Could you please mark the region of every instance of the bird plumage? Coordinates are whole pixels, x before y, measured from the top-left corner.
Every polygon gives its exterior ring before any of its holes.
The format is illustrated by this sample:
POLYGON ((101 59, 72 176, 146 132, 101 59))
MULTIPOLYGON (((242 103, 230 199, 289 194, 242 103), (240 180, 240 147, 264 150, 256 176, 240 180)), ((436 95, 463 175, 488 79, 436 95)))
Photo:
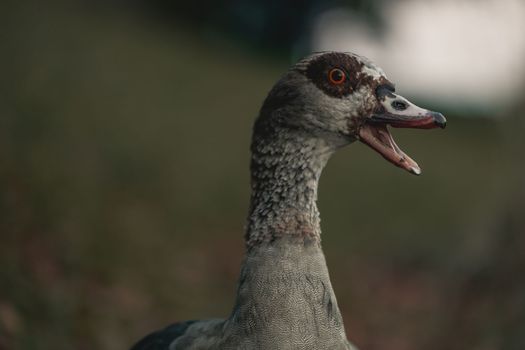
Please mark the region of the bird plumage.
POLYGON ((247 252, 242 265, 235 304, 231 315, 223 320, 192 321, 176 324, 148 336, 135 345, 132 350, 257 349, 353 349, 346 336, 342 319, 331 284, 325 259, 321 246, 319 212, 316 204, 318 183, 322 170, 330 157, 336 150, 357 140, 366 143, 394 164, 416 174, 420 173, 418 165, 398 148, 385 125, 424 128, 444 126, 444 118, 440 114, 419 108, 394 93, 394 89, 382 70, 363 57, 348 53, 326 52, 313 54, 297 63, 278 81, 269 93, 254 125, 251 149, 251 183, 252 191, 245 238, 247 252))

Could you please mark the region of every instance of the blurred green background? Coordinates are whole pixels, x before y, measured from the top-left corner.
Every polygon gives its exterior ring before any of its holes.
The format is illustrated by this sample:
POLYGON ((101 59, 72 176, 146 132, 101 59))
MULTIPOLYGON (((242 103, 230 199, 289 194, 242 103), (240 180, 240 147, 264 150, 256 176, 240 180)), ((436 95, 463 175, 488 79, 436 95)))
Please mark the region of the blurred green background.
MULTIPOLYGON (((243 249, 243 228, 249 197, 248 150, 252 123, 269 88, 297 57, 308 50, 301 35, 316 4, 301 5, 294 1, 268 2, 277 19, 254 28, 245 25, 243 1, 189 3, 161 1, 2 1, 0 12, 0 349, 125 349, 148 332, 178 320, 228 316, 232 306, 243 249)), ((322 177, 319 204, 323 220, 323 245, 349 337, 362 349, 410 350, 415 349, 525 349, 525 91, 521 97, 493 113, 454 108, 428 100, 414 102, 444 112, 450 122, 445 130, 393 130, 397 141, 424 169, 419 178, 397 169, 362 144, 353 144, 333 157, 322 177)), ((374 7, 363 1, 344 2, 374 23, 374 7)))

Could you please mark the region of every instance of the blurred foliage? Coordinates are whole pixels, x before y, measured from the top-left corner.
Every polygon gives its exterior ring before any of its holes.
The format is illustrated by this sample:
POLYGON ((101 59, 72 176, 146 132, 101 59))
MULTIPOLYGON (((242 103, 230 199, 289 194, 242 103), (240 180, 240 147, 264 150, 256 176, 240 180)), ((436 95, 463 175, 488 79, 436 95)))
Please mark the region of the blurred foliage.
MULTIPOLYGON (((289 63, 241 50, 225 38, 188 30, 188 25, 166 24, 135 11, 76 3, 4 2, 0 4, 0 186, 0 349, 124 349, 146 333, 176 320, 226 316, 230 310, 243 251, 242 232, 249 194, 248 152, 251 124, 266 93, 289 63)), ((350 338, 363 349, 525 349, 525 226, 524 101, 493 120, 449 114, 449 127, 443 131, 394 130, 397 141, 423 166, 424 174, 415 178, 387 163, 366 147, 356 143, 336 155, 321 180, 320 207, 323 219, 323 240, 332 278, 350 338)))

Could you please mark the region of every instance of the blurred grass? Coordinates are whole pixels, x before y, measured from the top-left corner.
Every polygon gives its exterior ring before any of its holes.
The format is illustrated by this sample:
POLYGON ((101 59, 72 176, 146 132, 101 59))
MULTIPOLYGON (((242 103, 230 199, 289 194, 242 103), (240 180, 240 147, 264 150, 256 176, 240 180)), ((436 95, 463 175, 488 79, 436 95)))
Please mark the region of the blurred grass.
MULTIPOLYGON (((131 13, 65 3, 7 2, 0 5, 2 33, 0 63, 0 184, 0 349, 124 349, 145 333, 175 320, 226 316, 231 309, 239 266, 243 252, 242 234, 249 194, 248 149, 252 123, 268 90, 289 63, 253 55, 212 34, 177 25, 167 26, 131 13)), ((337 154, 327 168, 321 182, 320 198, 325 250, 350 337, 365 349, 433 349, 456 336, 457 342, 446 349, 523 349, 525 290, 520 273, 524 273, 525 233, 523 105, 494 121, 449 115, 449 126, 445 131, 393 130, 397 142, 424 168, 422 177, 413 177, 387 163, 365 146, 355 144, 337 154)))

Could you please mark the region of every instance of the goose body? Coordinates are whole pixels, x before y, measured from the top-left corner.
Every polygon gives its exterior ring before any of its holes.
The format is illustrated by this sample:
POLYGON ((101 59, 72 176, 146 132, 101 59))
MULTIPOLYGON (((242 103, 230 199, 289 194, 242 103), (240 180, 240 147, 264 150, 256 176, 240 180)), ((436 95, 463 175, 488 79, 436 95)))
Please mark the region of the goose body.
POLYGON ((417 175, 421 172, 418 164, 400 150, 393 140, 386 126, 421 128, 445 127, 445 119, 441 114, 418 107, 395 93, 394 87, 382 70, 365 58, 351 53, 324 52, 311 55, 298 62, 275 84, 265 101, 254 126, 251 149, 251 180, 252 192, 245 236, 246 254, 241 270, 235 305, 229 317, 225 319, 181 322, 151 334, 137 343, 131 350, 264 349, 355 349, 347 339, 320 242, 320 221, 316 203, 319 177, 330 156, 338 149, 358 140, 368 145, 395 165, 417 175))

